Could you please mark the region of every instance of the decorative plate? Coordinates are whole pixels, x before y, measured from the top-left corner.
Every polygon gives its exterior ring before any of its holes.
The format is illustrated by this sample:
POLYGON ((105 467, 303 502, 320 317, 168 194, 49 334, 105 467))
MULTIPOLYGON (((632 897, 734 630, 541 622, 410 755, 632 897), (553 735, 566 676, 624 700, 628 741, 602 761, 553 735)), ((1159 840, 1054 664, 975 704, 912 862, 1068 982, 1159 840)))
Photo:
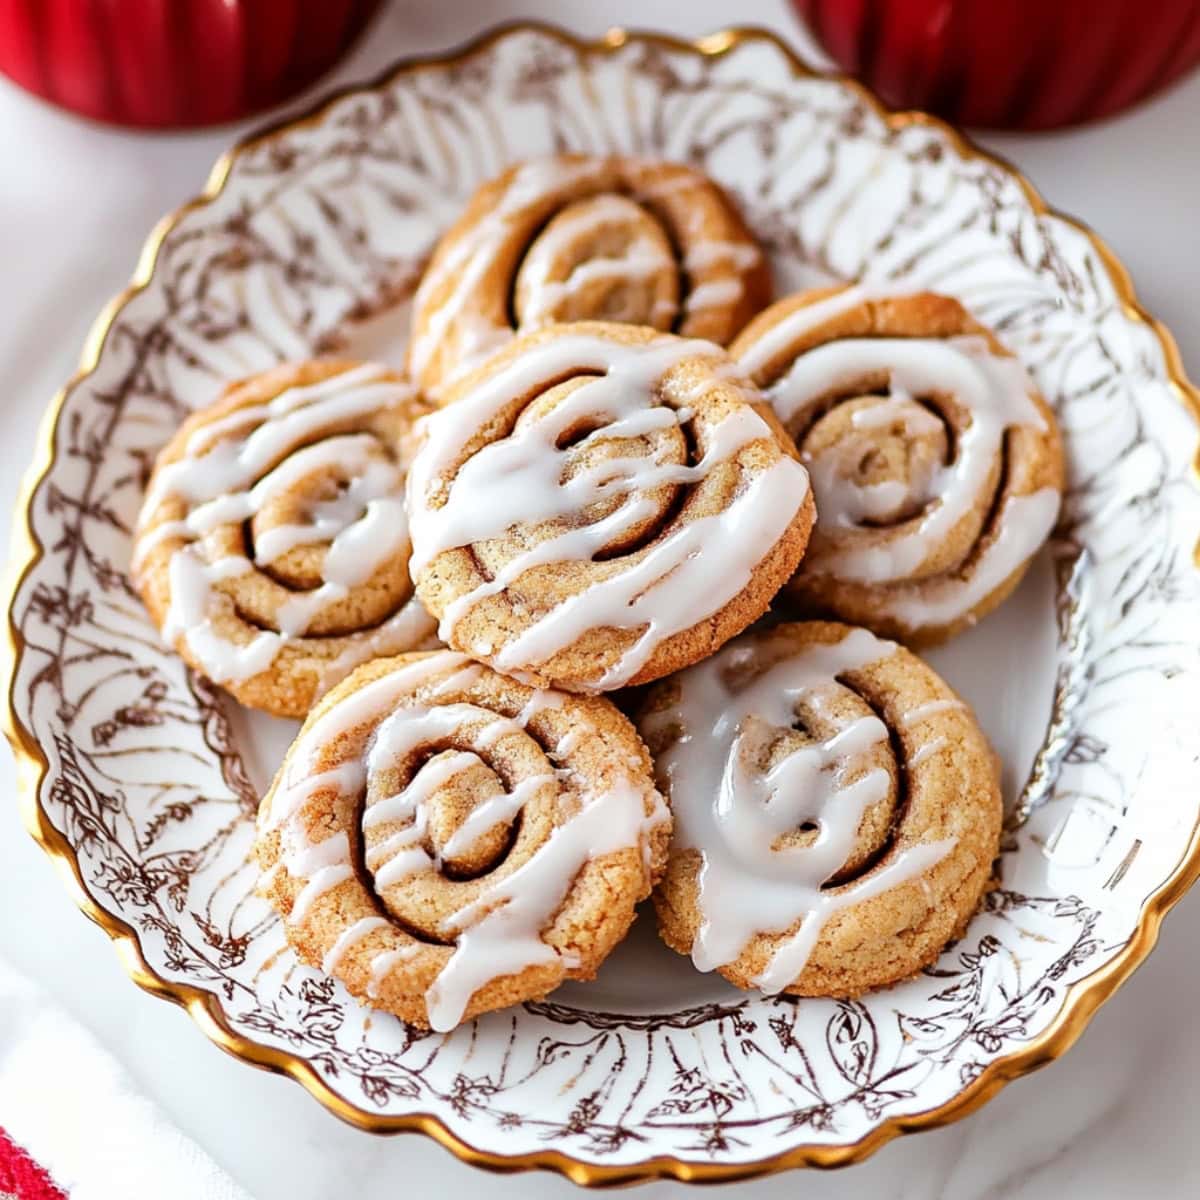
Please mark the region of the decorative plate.
POLYGON ((888 114, 858 86, 812 73, 768 35, 724 32, 694 44, 619 33, 591 45, 541 27, 499 32, 448 58, 415 62, 241 145, 219 163, 204 194, 153 233, 131 287, 98 320, 78 376, 53 403, 19 523, 11 614, 10 733, 22 762, 28 823, 49 853, 71 867, 82 908, 110 933, 139 984, 186 1006, 209 1037, 247 1061, 292 1075, 333 1111, 368 1130, 422 1129, 467 1160, 492 1167, 548 1167, 590 1184, 664 1176, 709 1180, 860 1158, 899 1132, 935 1125, 972 1110, 1007 1081, 1058 1055, 1153 945, 1162 915, 1200 872, 1200 653, 1198 649, 1200 494, 1190 477, 1198 406, 1168 335, 1137 308, 1125 272, 1087 230, 1047 209, 1019 175, 922 114, 888 114), (402 347, 405 302, 431 243, 475 185, 516 158, 562 149, 643 153, 696 163, 729 187, 772 253, 778 288, 870 275, 957 294, 1019 354, 1058 409, 1069 449, 1071 486, 1060 529, 1014 599, 931 659, 975 704, 1003 759, 1010 817, 998 886, 961 940, 920 978, 852 1002, 761 998, 737 992, 660 947, 645 917, 594 982, 436 1036, 362 1009, 331 980, 295 965, 247 865, 255 806, 292 729, 227 703, 163 649, 129 584, 130 532, 150 459, 191 406, 207 401, 225 380, 336 344, 394 359, 402 347))

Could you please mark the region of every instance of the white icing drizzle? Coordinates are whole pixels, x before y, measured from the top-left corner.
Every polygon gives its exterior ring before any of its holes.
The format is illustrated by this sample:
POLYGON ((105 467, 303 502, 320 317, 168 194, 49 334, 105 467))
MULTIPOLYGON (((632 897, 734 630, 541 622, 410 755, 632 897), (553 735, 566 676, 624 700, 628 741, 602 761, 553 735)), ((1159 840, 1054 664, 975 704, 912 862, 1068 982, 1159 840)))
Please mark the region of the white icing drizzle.
POLYGON ((365 853, 365 862, 379 888, 387 888, 416 873, 434 869, 438 864, 436 856, 431 856, 422 845, 428 829, 428 801, 456 775, 481 761, 477 755, 462 750, 432 760, 401 792, 369 806, 363 814, 362 825, 364 831, 392 821, 411 821, 407 826, 381 843, 368 847, 365 853))
POLYGON ((412 649, 428 649, 437 644, 434 636, 436 624, 414 595, 404 606, 381 624, 369 630, 365 630, 348 639, 346 647, 340 655, 323 665, 318 690, 321 695, 347 676, 356 667, 367 661, 412 649))
MULTIPOLYGON (((565 335, 533 347, 454 404, 425 420, 425 441, 410 471, 409 490, 415 572, 443 551, 499 537, 515 527, 564 518, 599 500, 623 497, 622 503, 604 518, 551 537, 512 559, 490 580, 454 601, 443 614, 441 636, 449 641, 458 622, 484 597, 499 593, 537 564, 589 560, 616 537, 644 521, 654 508, 645 493, 664 484, 695 484, 753 440, 771 437, 768 427, 750 407, 736 409, 707 432, 708 448, 697 466, 661 464, 652 458, 611 458, 564 481, 564 451, 557 449, 559 438, 581 420, 602 417, 605 425, 589 437, 630 437, 681 423, 679 411, 652 404, 653 389, 666 371, 690 356, 713 356, 711 344, 669 338, 633 347, 588 335, 565 335), (483 446, 459 465, 452 483, 446 481, 474 434, 517 395, 533 394, 540 383, 570 372, 596 373, 540 420, 521 423, 506 437, 483 446), (429 502, 440 493, 446 496, 441 508, 429 502)), ((662 641, 715 613, 747 585, 755 566, 789 526, 807 496, 807 474, 794 460, 782 456, 773 466, 753 473, 722 512, 683 524, 631 559, 627 568, 562 601, 495 654, 495 664, 509 673, 544 662, 594 627, 640 630, 639 637, 596 686, 610 688, 632 678, 662 641)), ((696 419, 685 405, 685 420, 696 419)))
MULTIPOLYGON (((191 506, 183 519, 163 522, 140 538, 133 568, 140 571, 152 549, 168 539, 181 540, 168 561, 170 600, 162 635, 172 643, 182 638, 210 678, 218 682, 241 681, 268 669, 286 642, 303 637, 316 616, 372 577, 385 562, 408 551, 408 533, 401 468, 372 454, 375 439, 366 434, 337 434, 306 446, 305 440, 337 424, 365 416, 412 394, 407 384, 386 377, 386 367, 365 363, 310 385, 288 388, 267 402, 245 407, 197 429, 188 440, 184 457, 159 469, 145 499, 139 523, 148 525, 164 500, 175 496, 191 506), (293 596, 277 611, 278 631, 262 630, 240 646, 217 633, 212 624, 215 584, 272 563, 297 545, 327 541, 320 587, 293 596), (210 534, 223 525, 251 520, 266 504, 317 471, 334 466, 349 479, 340 496, 312 504, 308 523, 267 529, 256 543, 254 564, 240 554, 215 554, 210 534)), ((360 650, 353 646, 324 670, 323 687, 331 686, 363 658, 416 645, 432 633, 432 621, 414 597, 380 626, 364 636, 369 643, 360 650)))
POLYGON ((852 417, 852 425, 858 429, 880 429, 900 423, 908 437, 941 432, 941 423, 930 411, 919 404, 913 403, 912 397, 900 390, 893 380, 891 393, 869 408, 856 410, 852 417))
MULTIPOLYGON (((566 280, 559 282, 543 280, 531 286, 523 307, 523 323, 532 326, 552 319, 562 301, 576 295, 590 284, 600 280, 618 280, 626 278, 649 278, 664 269, 664 259, 657 245, 648 239, 641 239, 632 243, 622 257, 600 257, 583 262, 574 268, 566 280)), ((629 322, 644 315, 639 308, 628 307, 623 310, 605 313, 606 319, 629 322)), ((668 300, 655 301, 652 314, 657 319, 673 317, 676 306, 668 300)))
MULTIPOLYGON (((905 498, 922 510, 920 518, 895 528, 888 543, 857 544, 847 536, 821 554, 819 568, 847 580, 876 584, 907 579, 978 501, 999 456, 1005 428, 1022 425, 1045 429, 1045 420, 1031 397, 1029 379, 1016 359, 995 354, 983 337, 968 336, 951 338, 856 338, 826 343, 803 354, 766 393, 782 422, 804 421, 830 392, 871 374, 887 373, 895 389, 905 397, 948 393, 969 412, 969 422, 958 436, 954 460, 910 481, 916 493, 905 498)), ((820 525, 855 528, 863 516, 876 511, 876 502, 862 495, 863 489, 838 469, 839 463, 805 458, 812 474, 820 525)), ((857 457, 843 441, 835 450, 835 456, 857 457)), ((919 406, 909 401, 905 420, 914 421, 919 406)), ((869 425, 860 449, 866 453, 872 446, 869 425)))
POLYGON ((670 795, 675 818, 674 848, 698 850, 702 856, 697 901, 702 922, 691 953, 698 969, 711 970, 735 960, 756 935, 798 929, 778 948, 754 984, 767 993, 777 993, 800 976, 826 922, 837 912, 917 878, 950 850, 954 840, 920 843, 889 854, 859 879, 826 891, 823 886, 847 861, 865 810, 888 795, 889 777, 880 767, 864 772, 853 784, 846 781, 859 755, 887 739, 887 729, 875 715, 835 720, 835 731, 822 741, 800 747, 763 774, 746 767, 756 727, 790 728, 799 700, 817 704, 842 672, 859 669, 890 655, 896 646, 858 628, 834 645, 815 645, 768 668, 740 690, 732 690, 725 679, 730 666, 745 665, 754 648, 745 638, 681 674, 680 700, 673 709, 644 718, 643 730, 677 726, 681 734, 656 760, 670 795), (808 845, 775 848, 778 838, 808 822, 819 825, 818 838, 808 845))
POLYGON ((748 243, 739 243, 713 239, 705 239, 694 243, 686 249, 683 259, 684 268, 690 274, 700 273, 721 262, 730 262, 736 269, 743 270, 751 268, 762 260, 762 252, 758 247, 748 243))
MULTIPOLYGON (((662 271, 678 271, 678 265, 661 244, 649 238, 635 238, 621 257, 602 257, 576 265, 565 282, 550 282, 549 265, 578 238, 588 236, 607 224, 627 223, 638 201, 609 191, 586 196, 588 182, 602 182, 609 168, 604 159, 573 162, 549 158, 522 162, 493 208, 430 265, 417 291, 413 308, 426 316, 414 331, 409 360, 415 376, 424 376, 452 324, 456 334, 454 366, 438 386, 462 377, 512 337, 512 330, 482 317, 469 321, 469 303, 505 252, 510 231, 535 207, 557 194, 565 205, 586 200, 586 206, 568 220, 550 223, 534 240, 519 270, 530 288, 523 311, 525 324, 536 324, 551 314, 560 300, 595 279, 633 276, 645 278, 662 271), (439 294, 443 297, 435 307, 430 301, 439 294)), ((681 267, 691 277, 726 261, 740 273, 762 259, 758 247, 714 238, 697 238, 700 210, 687 222, 689 238, 681 267)), ((693 288, 683 303, 686 315, 738 301, 744 291, 739 277, 702 282, 693 288)), ((637 192, 651 198, 702 186, 694 173, 686 172, 663 179, 643 179, 637 192)), ((658 321, 674 320, 677 304, 659 298, 651 315, 658 321)), ((643 315, 629 312, 628 320, 643 315)))
POLYGON ((393 949, 383 951, 373 957, 370 964, 370 975, 367 987, 367 996, 373 999, 378 997, 382 983, 393 970, 403 962, 412 958, 419 952, 419 944, 415 942, 393 949))
POLYGON ((949 623, 962 617, 981 603, 1030 558, 1047 539, 1055 526, 1061 504, 1061 495, 1056 489, 1048 488, 1026 495, 1008 497, 996 519, 997 534, 973 561, 971 572, 964 576, 948 576, 933 585, 898 587, 889 593, 889 609, 900 619, 912 625, 949 623))
MULTIPOLYGON (((1035 401, 1033 384, 1017 359, 996 352, 982 336, 968 335, 949 338, 847 338, 821 344, 801 354, 766 392, 781 421, 793 427, 812 421, 824 399, 867 377, 887 376, 890 395, 854 412, 851 425, 864 433, 860 443, 843 437, 823 453, 803 455, 811 475, 820 528, 831 536, 810 551, 809 569, 845 580, 868 585, 897 584, 888 591, 888 610, 913 627, 957 621, 992 593, 1036 551, 1054 526, 1061 499, 1054 488, 1006 498, 995 520, 997 531, 971 563, 971 570, 913 583, 936 548, 986 495, 987 482, 1001 454, 1005 430, 1016 426, 1045 430, 1046 419, 1035 401), (937 434, 941 423, 918 399, 940 397, 966 411, 967 423, 956 434, 953 461, 912 465, 909 478, 861 485, 853 477, 853 465, 870 452, 878 429, 899 425, 910 439, 937 434), (870 522, 888 522, 901 509, 918 515, 892 526, 887 540, 876 537, 870 522)), ((750 376, 767 368, 803 337, 863 303, 900 294, 861 284, 797 309, 759 336, 739 357, 739 364, 750 376)))
POLYGON ((153 510, 165 495, 178 495, 196 504, 245 488, 283 454, 335 421, 364 416, 411 394, 408 385, 384 378, 388 368, 374 364, 363 364, 315 383, 289 388, 265 403, 240 408, 193 431, 186 445, 186 457, 161 469, 147 495, 147 508, 153 510))
MULTIPOLYGON (((517 284, 522 297, 521 312, 522 324, 532 326, 551 320, 562 301, 598 281, 631 279, 648 280, 658 275, 675 273, 676 265, 668 244, 644 235, 633 237, 619 255, 588 258, 575 264, 564 281, 551 281, 550 276, 555 264, 568 254, 576 241, 596 235, 606 226, 628 225, 640 215, 640 209, 631 201, 615 194, 601 194, 590 199, 585 208, 552 222, 534 241, 520 267, 517 284)), ((667 301, 656 304, 653 316, 659 319, 674 319, 676 304, 667 301)), ((630 321, 643 317, 642 311, 631 309, 605 314, 611 320, 630 321)), ((631 305, 635 298, 632 291, 629 296, 631 305)))
POLYGON ((693 313, 704 310, 736 303, 741 298, 743 287, 740 278, 730 277, 700 283, 688 293, 685 306, 688 313, 693 313))
POLYGON ((560 759, 565 759, 573 753, 586 732, 584 728, 576 727, 564 735, 555 746, 554 755, 560 759))
POLYGON ((465 689, 473 684, 479 677, 483 670, 482 666, 474 662, 468 661, 431 689, 430 694, 435 697, 446 695, 453 691, 465 689))
MULTIPOLYGON (((469 848, 477 838, 517 812, 543 783, 554 782, 553 776, 541 775, 524 779, 511 790, 478 807, 448 841, 441 855, 429 853, 422 844, 428 828, 427 803, 459 773, 483 761, 474 742, 474 752, 456 751, 431 759, 401 792, 369 805, 361 819, 364 830, 395 821, 411 821, 404 829, 368 851, 366 861, 378 887, 386 888, 417 872, 437 869, 445 857, 451 858, 469 848)), ((432 707, 407 707, 398 709, 380 725, 368 756, 368 773, 423 744, 458 732, 478 721, 480 710, 469 704, 448 704, 432 707)), ((520 732, 523 727, 512 721, 510 732, 520 732)), ((484 727, 491 731, 496 721, 484 727)))
MULTIPOLYGON (((409 663, 343 697, 303 732, 293 747, 263 821, 280 835, 285 869, 304 884, 291 916, 301 921, 319 897, 353 875, 344 831, 312 846, 303 819, 304 803, 321 788, 332 787, 343 793, 360 794, 369 777, 420 745, 453 731, 460 739, 468 728, 479 727, 469 750, 430 760, 406 789, 371 805, 361 819, 364 828, 411 816, 415 823, 402 832, 407 836, 420 821, 420 801, 477 758, 476 752, 523 728, 539 712, 560 709, 566 697, 551 690, 533 694, 517 716, 488 719, 485 710, 463 703, 403 706, 405 694, 425 686, 429 696, 454 690, 481 669, 462 655, 447 651, 409 663), (314 771, 322 749, 383 715, 365 753, 330 770, 314 771)), ((639 846, 646 863, 650 834, 670 816, 661 797, 632 774, 618 776, 603 793, 582 794, 579 806, 516 871, 485 888, 480 896, 443 922, 442 932, 457 939, 452 953, 425 995, 432 1027, 443 1032, 458 1024, 474 992, 490 980, 559 957, 541 936, 580 870, 595 857, 639 846)), ((491 799, 474 811, 445 845, 444 856, 457 852, 515 812, 541 786, 555 782, 555 776, 545 773, 524 778, 508 795, 491 799)), ((368 996, 376 996, 391 971, 420 952, 421 942, 414 941, 377 953, 371 960, 368 996)), ((387 921, 369 916, 342 932, 325 958, 331 971, 351 946, 387 921)), ((386 886, 374 857, 367 863, 379 886, 386 886)), ((428 858, 427 852, 410 841, 406 847, 428 858)))
POLYGON ((322 960, 322 969, 328 974, 332 974, 347 952, 372 931, 389 926, 387 920, 381 917, 366 917, 357 921, 342 932, 322 960))
POLYGON ((316 901, 339 884, 353 878, 348 838, 344 830, 313 844, 302 818, 303 805, 324 787, 340 793, 358 793, 366 779, 364 763, 351 759, 329 770, 315 771, 314 764, 326 739, 340 736, 370 720, 390 700, 393 704, 404 688, 420 685, 430 677, 470 661, 464 656, 446 652, 413 662, 353 692, 326 713, 293 744, 278 783, 271 793, 270 806, 260 816, 263 828, 280 834, 282 864, 291 877, 304 882, 288 918, 294 922, 304 921, 316 901))
POLYGON ((291 914, 291 918, 295 923, 305 920, 317 898, 324 894, 339 884, 353 877, 353 868, 347 863, 321 868, 310 876, 306 885, 296 897, 291 914))
POLYGON ((473 810, 459 828, 447 840, 441 854, 442 859, 452 859, 463 853, 480 838, 497 826, 509 822, 530 801, 537 790, 546 785, 555 785, 557 781, 556 775, 545 773, 521 779, 508 793, 501 792, 473 810))
POLYGON ((569 216, 559 216, 537 237, 525 257, 522 265, 537 279, 545 279, 555 261, 570 250, 576 242, 595 236, 606 226, 623 226, 639 216, 641 210, 631 201, 613 193, 604 193, 587 199, 569 216))
MULTIPOLYGON (((369 764, 407 752, 433 736, 455 732, 464 720, 469 721, 477 714, 470 705, 447 705, 430 709, 401 709, 383 724, 369 756, 369 764), (404 731, 403 742, 394 731, 404 731)), ((362 823, 365 830, 388 822, 412 818, 436 791, 442 788, 456 775, 480 761, 477 755, 466 751, 455 751, 430 762, 401 792, 373 804, 365 812, 362 823)))
POLYGON ((454 375, 460 377, 512 336, 508 327, 498 327, 483 319, 471 326, 461 321, 466 305, 493 268, 509 228, 527 208, 541 201, 548 193, 565 191, 598 176, 604 165, 598 161, 573 162, 550 158, 528 160, 518 167, 497 205, 429 266, 414 297, 414 310, 427 314, 423 323, 417 323, 409 350, 410 364, 416 376, 423 376, 452 322, 456 322, 457 339, 454 375), (431 308, 431 297, 446 289, 446 295, 439 305, 431 308))
POLYGON ((887 288, 869 284, 856 284, 842 289, 822 299, 799 307, 782 320, 761 332, 738 356, 739 365, 749 375, 757 374, 779 356, 787 353, 795 341, 827 322, 873 300, 913 294, 898 287, 887 288))
POLYGON ((936 715, 949 711, 957 711, 966 709, 964 703, 958 699, 939 699, 922 704, 904 713, 900 720, 900 724, 904 727, 909 727, 936 715))
POLYGON ((526 726, 540 713, 547 710, 556 710, 562 707, 564 700, 564 694, 552 689, 535 689, 515 719, 522 727, 526 726))
MULTIPOLYGON (((328 787, 337 791, 353 790, 359 785, 361 768, 356 764, 347 762, 329 770, 314 773, 306 780, 298 781, 287 790, 285 801, 283 793, 276 791, 270 811, 276 815, 272 827, 281 826, 284 822, 294 819, 305 801, 322 788, 328 787)), ((303 867, 298 863, 288 870, 294 876, 305 878, 303 867)), ((306 848, 309 844, 306 839, 300 839, 298 844, 306 848)))
POLYGON ((345 833, 337 833, 316 844, 305 841, 285 854, 282 860, 290 875, 306 880, 305 885, 296 898, 292 910, 292 920, 303 921, 317 898, 353 875, 353 869, 350 862, 349 843, 345 833))
POLYGON ((588 797, 574 815, 556 829, 530 859, 473 903, 462 908, 443 923, 443 931, 457 936, 455 951, 426 996, 432 1028, 448 1029, 457 1024, 471 996, 489 980, 556 959, 557 951, 540 939, 545 923, 560 906, 571 883, 589 860, 643 843, 652 827, 666 818, 660 797, 654 813, 646 817, 646 789, 631 781, 618 781, 605 793, 588 797))
POLYGON ((519 716, 515 721, 511 721, 506 718, 500 718, 492 722, 477 733, 474 739, 474 744, 477 750, 481 753, 491 749, 500 740, 513 732, 514 726, 521 728, 527 723, 519 716))
POLYGON ((915 769, 919 764, 938 752, 948 744, 946 738, 939 736, 924 744, 906 761, 909 770, 915 769))

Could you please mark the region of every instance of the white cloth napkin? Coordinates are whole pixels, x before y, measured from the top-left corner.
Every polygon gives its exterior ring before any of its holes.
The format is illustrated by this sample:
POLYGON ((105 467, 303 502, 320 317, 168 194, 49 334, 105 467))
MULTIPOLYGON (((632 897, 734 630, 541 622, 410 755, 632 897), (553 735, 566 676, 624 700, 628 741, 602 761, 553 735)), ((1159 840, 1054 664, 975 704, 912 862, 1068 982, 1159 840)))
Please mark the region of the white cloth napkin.
POLYGON ((118 1062, 86 1031, 28 981, 0 960, 0 1128, 50 1174, 57 1186, 74 1200, 248 1200, 248 1195, 193 1142, 181 1133, 152 1102, 140 1094, 118 1062))

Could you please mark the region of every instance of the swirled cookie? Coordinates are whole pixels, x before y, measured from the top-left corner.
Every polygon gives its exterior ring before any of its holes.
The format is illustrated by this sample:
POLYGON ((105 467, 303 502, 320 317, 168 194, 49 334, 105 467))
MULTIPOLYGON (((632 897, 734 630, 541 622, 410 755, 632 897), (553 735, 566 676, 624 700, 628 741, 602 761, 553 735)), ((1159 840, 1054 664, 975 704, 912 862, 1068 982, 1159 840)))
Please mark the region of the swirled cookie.
POLYGON ((649 757, 629 722, 607 701, 526 687, 450 651, 379 660, 362 666, 318 704, 293 744, 260 810, 257 855, 264 874, 260 887, 282 914, 288 939, 301 959, 339 978, 357 998, 417 1024, 444 1031, 483 1011, 542 996, 567 978, 587 979, 624 934, 663 866, 670 829, 670 815, 653 783, 649 757))
POLYGON ((707 655, 759 616, 800 560, 814 516, 805 470, 792 458, 777 422, 718 346, 631 326, 586 322, 552 327, 519 337, 449 392, 446 404, 423 423, 423 442, 411 468, 409 488, 414 576, 422 601, 439 620, 443 641, 511 675, 576 691, 603 691, 651 680, 707 655))
POLYGON ((702 173, 685 165, 626 157, 566 154, 519 163, 479 188, 461 217, 438 244, 415 298, 409 367, 428 392, 436 394, 513 336, 552 323, 593 319, 629 323, 725 343, 770 299, 770 273, 761 250, 722 190, 702 173))
POLYGON ((158 457, 139 518, 133 565, 136 585, 163 636, 190 665, 247 704, 279 715, 303 716, 319 695, 368 658, 433 644, 434 623, 415 596, 409 574, 409 539, 404 497, 405 474, 412 448, 412 423, 427 410, 407 380, 381 365, 315 361, 282 366, 229 387, 213 405, 190 416, 158 457))
POLYGON ((992 610, 1013 590, 1057 521, 1064 478, 1063 450, 1053 414, 1021 366, 955 299, 930 293, 902 294, 854 287, 804 293, 781 300, 752 321, 730 348, 736 360, 767 396, 810 472, 819 515, 810 551, 789 590, 808 612, 838 616, 917 646, 945 640, 992 610))
POLYGON ((997 761, 968 706, 921 659, 861 628, 813 622, 781 625, 733 640, 714 657, 652 687, 639 721, 676 820, 668 868, 655 894, 662 938, 703 970, 716 970, 739 987, 807 996, 849 996, 908 977, 932 962, 975 912, 998 854, 1001 808, 997 761))

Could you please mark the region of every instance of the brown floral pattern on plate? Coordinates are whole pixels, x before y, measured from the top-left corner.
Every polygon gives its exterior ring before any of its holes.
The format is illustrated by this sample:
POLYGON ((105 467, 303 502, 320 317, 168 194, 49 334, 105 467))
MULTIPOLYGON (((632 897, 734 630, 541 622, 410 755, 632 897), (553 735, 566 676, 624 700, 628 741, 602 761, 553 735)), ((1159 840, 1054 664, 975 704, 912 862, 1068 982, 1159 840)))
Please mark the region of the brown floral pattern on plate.
POLYGON ((732 35, 695 46, 636 35, 587 46, 548 30, 520 29, 491 37, 456 58, 388 78, 240 147, 209 192, 162 230, 133 288, 99 325, 82 374, 62 395, 53 431, 33 469, 23 563, 12 600, 12 737, 24 756, 29 822, 49 851, 72 866, 87 910, 125 944, 135 979, 191 1008, 208 1034, 247 1060, 292 1073, 340 1115, 370 1129, 419 1128, 484 1165, 550 1166, 583 1181, 735 1177, 793 1163, 849 1161, 902 1129, 949 1119, 1073 1041, 1091 1010, 1150 949, 1160 917, 1200 869, 1195 836, 1200 797, 1195 738, 1178 717, 1200 706, 1194 626, 1200 583, 1192 558, 1200 499, 1187 474, 1197 438, 1173 348, 1134 308, 1121 271, 1083 229, 1045 210, 1017 176, 932 121, 885 117, 858 88, 806 73, 769 37, 732 35), (1034 632, 1024 663, 1003 657, 1004 610, 963 640, 986 666, 998 652, 997 693, 1025 697, 1019 723, 995 709, 989 730, 1008 750, 1010 818, 999 887, 959 942, 923 977, 855 1002, 746 999, 667 961, 643 928, 592 986, 482 1019, 443 1038, 361 1010, 335 983, 291 961, 247 860, 258 788, 287 727, 253 727, 161 646, 127 579, 132 524, 153 456, 185 415, 226 381, 330 345, 395 331, 428 247, 475 185, 518 157, 567 150, 653 154, 696 164, 730 188, 771 253, 778 290, 864 276, 956 294, 1022 358, 1063 422, 1072 485, 1041 590, 1031 584, 1009 603, 1034 632))

